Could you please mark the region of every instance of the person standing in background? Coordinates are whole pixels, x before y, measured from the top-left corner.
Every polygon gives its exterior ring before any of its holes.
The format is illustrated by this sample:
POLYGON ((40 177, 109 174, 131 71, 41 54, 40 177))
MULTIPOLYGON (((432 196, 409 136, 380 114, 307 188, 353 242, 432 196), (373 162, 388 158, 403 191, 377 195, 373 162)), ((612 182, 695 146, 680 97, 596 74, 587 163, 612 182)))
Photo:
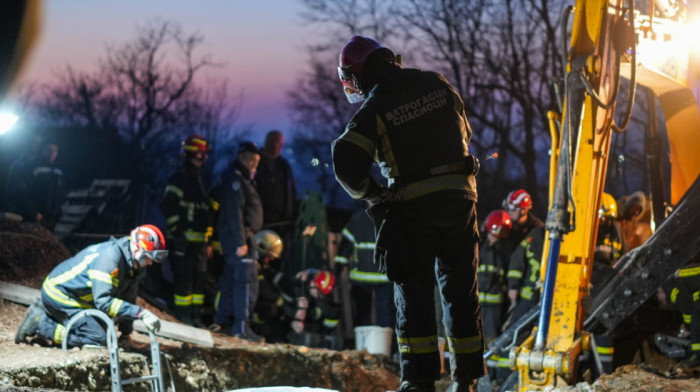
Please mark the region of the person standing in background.
POLYGON ((39 154, 27 173, 25 195, 19 203, 25 203, 25 219, 39 223, 51 232, 61 216, 62 208, 66 193, 64 183, 62 170, 54 164, 58 155, 58 147, 55 143, 47 142, 39 150, 39 154))
MULTIPOLYGON (((296 184, 290 163, 281 155, 284 145, 284 137, 279 130, 271 130, 266 136, 264 145, 260 152, 260 161, 255 178, 256 188, 261 199, 264 213, 263 222, 265 228, 273 230, 278 233, 284 243, 290 245, 294 227, 296 196, 296 184)), ((286 247, 282 256, 283 268, 287 273, 291 273, 295 268, 291 265, 291 245, 286 247)))
POLYGON ((182 143, 183 165, 170 178, 160 205, 161 211, 165 217, 168 225, 168 241, 171 254, 170 259, 174 277, 174 300, 175 316, 183 323, 197 327, 205 327, 201 318, 204 301, 204 289, 206 278, 207 259, 212 257, 212 247, 208 244, 213 231, 213 204, 202 182, 201 170, 207 160, 210 149, 207 141, 201 135, 191 135, 182 143))
POLYGON ((259 149, 253 142, 240 142, 236 158, 222 173, 221 181, 211 191, 212 198, 218 203, 218 212, 217 231, 225 259, 223 273, 219 282, 219 288, 217 312, 214 316, 214 324, 208 328, 215 332, 219 331, 233 319, 231 334, 247 340, 258 341, 262 339, 251 329, 252 319, 259 292, 258 272, 256 263, 257 253, 252 243, 253 236, 262 229, 263 211, 261 200, 254 186, 253 178, 260 161, 259 149))

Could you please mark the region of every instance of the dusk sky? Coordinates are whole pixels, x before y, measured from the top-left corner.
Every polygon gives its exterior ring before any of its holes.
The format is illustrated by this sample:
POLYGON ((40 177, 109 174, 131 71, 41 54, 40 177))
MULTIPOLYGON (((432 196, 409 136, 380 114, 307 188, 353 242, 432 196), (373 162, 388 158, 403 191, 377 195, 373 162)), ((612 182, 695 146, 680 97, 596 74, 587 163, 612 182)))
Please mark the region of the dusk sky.
POLYGON ((285 93, 306 68, 307 56, 304 47, 312 30, 303 27, 299 13, 304 9, 298 0, 207 0, 195 1, 173 0, 122 0, 118 1, 58 0, 45 0, 42 31, 36 47, 20 79, 22 83, 52 81, 52 71, 64 69, 67 64, 80 71, 94 71, 99 59, 104 57, 107 45, 113 44, 118 46, 136 37, 136 27, 160 19, 179 23, 186 34, 196 32, 204 36, 204 41, 198 48, 196 55, 211 54, 214 60, 224 65, 217 68, 209 68, 202 72, 202 82, 228 79, 229 93, 234 95, 242 91, 246 100, 238 124, 253 124, 252 129, 258 136, 274 128, 284 131, 289 130, 288 114, 284 105, 285 93))

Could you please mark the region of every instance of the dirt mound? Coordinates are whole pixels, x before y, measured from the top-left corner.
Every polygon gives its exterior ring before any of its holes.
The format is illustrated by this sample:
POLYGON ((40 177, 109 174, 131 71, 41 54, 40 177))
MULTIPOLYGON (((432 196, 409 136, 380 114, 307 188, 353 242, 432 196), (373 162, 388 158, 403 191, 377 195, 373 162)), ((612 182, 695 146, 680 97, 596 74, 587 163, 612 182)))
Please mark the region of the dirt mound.
POLYGON ((66 247, 47 230, 39 225, 29 222, 17 222, 0 219, 0 270, 0 280, 15 283, 34 288, 40 288, 43 280, 55 266, 72 255, 66 247))

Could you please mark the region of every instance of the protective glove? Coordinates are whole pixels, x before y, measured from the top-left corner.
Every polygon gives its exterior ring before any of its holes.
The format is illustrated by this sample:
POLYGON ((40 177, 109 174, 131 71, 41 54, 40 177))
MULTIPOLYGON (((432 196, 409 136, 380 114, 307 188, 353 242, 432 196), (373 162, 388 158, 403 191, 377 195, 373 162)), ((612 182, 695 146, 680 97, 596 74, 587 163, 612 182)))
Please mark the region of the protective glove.
POLYGON ((147 309, 144 309, 139 313, 137 317, 142 320, 148 330, 154 333, 158 332, 160 329, 161 323, 159 318, 147 309))

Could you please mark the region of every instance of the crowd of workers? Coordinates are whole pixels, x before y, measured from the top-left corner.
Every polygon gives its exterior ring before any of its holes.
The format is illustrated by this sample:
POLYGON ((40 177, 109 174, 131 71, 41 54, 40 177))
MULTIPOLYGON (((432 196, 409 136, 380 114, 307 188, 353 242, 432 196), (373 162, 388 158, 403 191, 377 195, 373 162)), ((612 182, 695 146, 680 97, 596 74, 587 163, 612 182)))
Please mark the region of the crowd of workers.
MULTIPOLYGON (((484 347, 510 323, 538 304, 545 230, 543 222, 532 214, 533 199, 525 189, 514 190, 505 197, 501 209, 488 213, 481 230, 487 234, 480 239, 476 213, 478 161, 469 154, 468 146, 472 133, 461 97, 441 74, 402 67, 394 53, 371 38, 354 36, 341 51, 338 71, 349 102, 365 102, 332 145, 335 177, 352 198, 367 200, 369 208, 354 215, 346 226, 335 260, 336 274, 348 265, 357 322, 395 327, 402 381, 398 392, 432 392, 440 373, 438 338, 441 323, 450 353, 451 391, 471 391, 490 366, 497 377, 507 361, 492 356, 488 364, 483 361, 484 347), (375 162, 379 162, 386 186, 372 176, 375 162), (433 299, 436 285, 440 301, 438 310, 433 299)), ((17 335, 18 343, 36 334, 59 343, 63 337, 63 323, 82 307, 96 307, 113 317, 126 318, 121 331, 128 336, 131 320, 141 318, 148 328, 156 331, 161 323, 152 313, 135 305, 134 285, 150 264, 168 257, 173 273, 173 305, 177 319, 187 324, 228 333, 249 340, 290 341, 304 333, 326 334, 338 324, 339 308, 330 295, 336 279, 332 271, 304 270, 292 276, 285 273, 283 247, 292 234, 283 224, 293 216, 294 180, 288 163, 281 157, 282 135, 277 130, 268 134, 262 150, 251 142, 240 143, 236 157, 213 188, 205 189, 200 174, 210 148, 205 138, 193 134, 183 144, 184 165, 170 178, 160 208, 168 224, 164 236, 156 226, 140 225, 127 237, 91 246, 52 270, 42 288, 42 299, 30 307, 17 335), (208 262, 216 252, 223 256, 223 266, 217 287, 215 316, 208 327, 203 318, 208 262), (266 225, 279 227, 278 233, 263 229, 266 225)), ((609 272, 626 249, 614 198, 606 193, 602 201, 592 283, 609 272)), ((78 328, 71 345, 100 344, 105 336, 93 333, 100 326, 88 320, 78 328)), ((604 363, 612 366, 612 345, 596 335, 597 347, 604 363)), ((687 307, 694 314, 698 308, 691 289, 687 307)), ((681 301, 681 290, 677 288, 670 301, 681 301)), ((692 270, 679 277, 700 276, 692 270)))

